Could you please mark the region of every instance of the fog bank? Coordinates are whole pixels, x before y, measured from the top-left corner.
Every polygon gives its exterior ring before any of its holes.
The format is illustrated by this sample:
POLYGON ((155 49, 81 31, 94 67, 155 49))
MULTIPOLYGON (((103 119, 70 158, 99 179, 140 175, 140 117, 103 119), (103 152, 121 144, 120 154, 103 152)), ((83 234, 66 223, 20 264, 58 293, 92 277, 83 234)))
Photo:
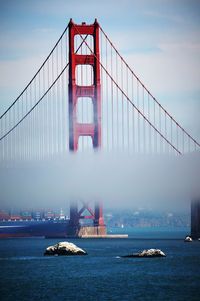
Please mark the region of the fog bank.
POLYGON ((195 153, 182 156, 151 155, 134 155, 118 153, 106 154, 95 153, 93 154, 72 154, 41 162, 21 163, 17 162, 15 167, 0 167, 0 208, 12 208, 10 207, 31 209, 42 208, 58 208, 68 206, 70 200, 85 200, 87 201, 102 200, 105 207, 114 208, 114 207, 129 208, 137 206, 156 208, 164 208, 177 210, 181 210, 188 207, 192 198, 196 197, 200 197, 200 153, 195 153))

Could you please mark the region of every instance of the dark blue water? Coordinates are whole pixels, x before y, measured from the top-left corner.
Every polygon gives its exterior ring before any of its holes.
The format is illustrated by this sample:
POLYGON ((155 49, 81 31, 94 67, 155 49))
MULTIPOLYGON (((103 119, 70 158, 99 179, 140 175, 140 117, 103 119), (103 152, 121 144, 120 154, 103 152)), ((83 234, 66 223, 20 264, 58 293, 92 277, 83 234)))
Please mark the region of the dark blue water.
MULTIPOLYGON (((32 238, 28 239, 6 239, 0 240, 0 301, 9 300, 68 300, 90 300, 94 301, 103 300, 109 301, 114 300, 126 301, 141 300, 200 300, 200 242, 184 243, 182 239, 137 239, 133 238, 125 239, 98 239, 70 240, 87 251, 89 255, 77 257, 44 257, 43 252, 47 246, 57 243, 58 239, 41 239, 32 238), (146 258, 142 259, 132 258, 120 258, 117 256, 128 254, 142 250, 148 248, 160 248, 167 254, 167 258, 146 258)), ((181 233, 174 235, 174 237, 178 237, 181 233)))

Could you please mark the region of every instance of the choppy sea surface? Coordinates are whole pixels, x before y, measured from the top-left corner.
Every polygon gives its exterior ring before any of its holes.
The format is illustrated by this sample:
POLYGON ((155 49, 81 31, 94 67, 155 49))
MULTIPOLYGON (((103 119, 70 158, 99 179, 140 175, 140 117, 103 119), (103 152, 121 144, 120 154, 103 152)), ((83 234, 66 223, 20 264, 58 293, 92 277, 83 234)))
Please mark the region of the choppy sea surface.
MULTIPOLYGON (((57 243, 59 239, 43 239, 39 238, 3 239, 0 240, 0 300, 18 300, 22 301, 27 300, 64 300, 68 301, 75 300, 110 301, 118 300, 122 301, 145 300, 196 300, 200 301, 200 241, 195 241, 189 244, 182 241, 187 231, 161 231, 157 232, 153 231, 135 231, 133 232, 129 229, 122 229, 121 232, 129 232, 129 239, 74 239, 68 240, 87 250, 88 256, 54 257, 47 257, 42 255, 47 246, 57 243), (120 255, 124 255, 140 251, 149 248, 158 248, 162 250, 167 254, 167 258, 120 258, 120 255)), ((109 231, 115 232, 115 229, 109 231)))

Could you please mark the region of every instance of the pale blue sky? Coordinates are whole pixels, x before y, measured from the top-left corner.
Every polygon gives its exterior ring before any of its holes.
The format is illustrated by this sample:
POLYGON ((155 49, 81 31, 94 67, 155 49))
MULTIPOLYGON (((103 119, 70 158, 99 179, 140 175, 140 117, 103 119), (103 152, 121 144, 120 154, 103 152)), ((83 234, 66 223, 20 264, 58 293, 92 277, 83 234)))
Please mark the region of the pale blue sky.
POLYGON ((110 0, 105 1, 85 0, 60 0, 56 1, 50 0, 0 0, 0 114, 8 107, 18 95, 39 67, 64 29, 71 17, 77 23, 85 21, 91 24, 96 16, 106 32, 133 69, 152 92, 159 100, 178 120, 192 135, 200 140, 200 15, 200 1, 190 0, 143 0, 139 1, 131 0, 118 1, 110 0))

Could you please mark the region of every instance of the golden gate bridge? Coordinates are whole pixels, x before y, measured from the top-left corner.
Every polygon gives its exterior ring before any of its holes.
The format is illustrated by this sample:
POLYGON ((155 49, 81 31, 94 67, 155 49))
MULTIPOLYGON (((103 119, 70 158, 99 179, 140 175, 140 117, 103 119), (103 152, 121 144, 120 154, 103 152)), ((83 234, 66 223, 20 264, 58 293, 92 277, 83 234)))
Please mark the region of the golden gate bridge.
MULTIPOLYGON (((118 51, 96 19, 93 24, 75 24, 71 19, 68 25, 43 63, 34 76, 17 98, 0 117, 0 162, 5 165, 23 161, 42 160, 46 158, 53 159, 56 154, 65 154, 71 152, 89 152, 93 149, 106 152, 121 151, 127 151, 131 154, 139 153, 150 154, 171 154, 180 155, 200 150, 200 145, 176 120, 153 95, 137 76, 118 51)), ((79 219, 91 218, 94 224, 93 228, 96 234, 105 234, 106 229, 104 223, 102 206, 101 202, 96 203, 94 209, 90 208, 89 203, 84 202, 79 209, 78 202, 70 203, 70 220, 73 231, 79 231, 79 219), (84 211, 88 211, 88 215, 83 215, 84 211)), ((200 220, 200 210, 197 210, 195 221, 200 220)))

